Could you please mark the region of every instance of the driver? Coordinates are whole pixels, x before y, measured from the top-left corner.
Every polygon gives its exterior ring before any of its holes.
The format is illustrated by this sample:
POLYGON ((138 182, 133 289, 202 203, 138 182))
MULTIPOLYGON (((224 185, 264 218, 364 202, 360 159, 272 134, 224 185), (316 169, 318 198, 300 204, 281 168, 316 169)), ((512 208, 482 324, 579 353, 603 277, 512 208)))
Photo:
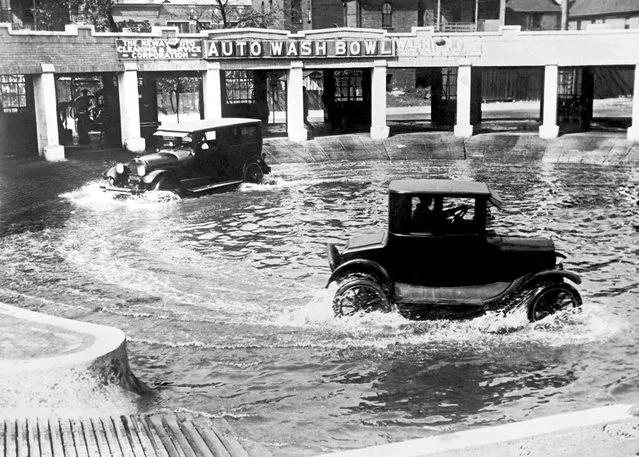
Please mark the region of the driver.
POLYGON ((433 232, 433 230, 446 224, 451 224, 460 219, 456 216, 462 217, 472 206, 464 204, 445 209, 441 209, 441 201, 437 209, 431 196, 419 196, 419 202, 416 207, 412 216, 413 231, 423 232, 433 232))
POLYGON ((419 196, 419 201, 415 208, 412 219, 413 230, 418 232, 427 231, 431 232, 434 224, 434 206, 432 197, 428 196, 419 196))

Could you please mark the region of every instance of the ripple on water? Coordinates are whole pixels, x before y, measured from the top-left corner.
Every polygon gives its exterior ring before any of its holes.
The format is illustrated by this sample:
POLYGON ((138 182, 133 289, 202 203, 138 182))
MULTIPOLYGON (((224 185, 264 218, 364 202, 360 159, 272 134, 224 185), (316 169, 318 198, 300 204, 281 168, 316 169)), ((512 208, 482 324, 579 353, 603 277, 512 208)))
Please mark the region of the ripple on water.
MULTIPOLYGON (((312 455, 343 447, 359 447, 482 424, 501 423, 638 397, 636 343, 639 267, 637 262, 639 210, 636 204, 639 175, 633 168, 574 165, 489 163, 469 160, 426 162, 351 162, 277 165, 262 185, 244 184, 239 191, 181 200, 162 192, 123 200, 103 192, 95 181, 60 197, 71 207, 56 223, 1 238, 0 301, 59 315, 119 327, 127 334, 133 371, 157 390, 157 401, 146 409, 198 412, 231 419, 239 434, 271 445, 282 456, 312 455), (390 180, 405 177, 459 178, 486 181, 502 195, 507 210, 494 212, 493 228, 500 233, 552 237, 558 250, 568 255, 564 266, 582 275, 583 312, 558 315, 530 325, 521 312, 507 317, 491 314, 467 321, 409 321, 396 314, 373 314, 336 320, 331 311, 332 288, 324 289, 329 274, 325 254, 326 241, 342 245, 349 235, 387 228, 387 187, 390 180)), ((131 406, 126 400, 110 403, 125 414, 131 406)), ((57 215, 54 206, 46 215, 48 222, 57 215)))

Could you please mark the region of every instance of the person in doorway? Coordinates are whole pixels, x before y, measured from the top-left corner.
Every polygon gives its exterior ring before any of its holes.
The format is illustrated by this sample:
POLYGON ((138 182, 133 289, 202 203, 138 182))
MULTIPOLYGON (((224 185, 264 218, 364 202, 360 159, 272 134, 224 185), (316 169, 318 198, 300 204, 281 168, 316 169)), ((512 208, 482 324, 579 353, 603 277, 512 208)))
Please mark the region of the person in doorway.
POLYGON ((312 132, 314 128, 312 124, 308 121, 309 107, 309 96, 306 88, 304 85, 303 90, 303 108, 304 124, 306 125, 307 129, 311 131, 312 132))
POLYGON ((87 89, 82 89, 80 96, 75 99, 76 111, 77 130, 79 139, 79 144, 89 144, 90 142, 89 132, 91 127, 91 120, 90 116, 91 102, 87 89))

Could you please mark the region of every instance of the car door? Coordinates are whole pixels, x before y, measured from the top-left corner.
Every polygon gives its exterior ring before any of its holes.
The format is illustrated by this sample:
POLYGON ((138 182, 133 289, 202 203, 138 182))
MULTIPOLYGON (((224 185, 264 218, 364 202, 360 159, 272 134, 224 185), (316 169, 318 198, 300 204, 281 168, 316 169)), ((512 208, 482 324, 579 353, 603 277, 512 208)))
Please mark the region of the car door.
MULTIPOLYGON (((398 281, 422 286, 457 286, 483 283, 489 275, 485 267, 488 254, 485 231, 478 229, 474 223, 472 211, 467 214, 468 219, 453 222, 453 218, 444 218, 441 213, 447 208, 453 207, 461 202, 451 202, 448 206, 444 205, 442 199, 436 199, 432 217, 436 219, 426 226, 415 225, 414 217, 410 228, 399 234, 394 234, 389 239, 389 248, 392 257, 391 268, 398 281)), ((412 202, 413 216, 415 216, 415 210, 419 205, 412 202)))

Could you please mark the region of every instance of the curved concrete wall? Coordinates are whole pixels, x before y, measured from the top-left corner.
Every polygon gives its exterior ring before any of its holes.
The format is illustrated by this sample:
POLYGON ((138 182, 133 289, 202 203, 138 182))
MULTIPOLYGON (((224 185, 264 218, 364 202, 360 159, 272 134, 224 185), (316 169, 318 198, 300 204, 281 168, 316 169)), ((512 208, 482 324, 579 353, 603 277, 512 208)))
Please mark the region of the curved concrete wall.
POLYGON ((100 325, 66 319, 47 315, 0 303, 1 328, 3 335, 3 345, 7 346, 0 359, 0 373, 5 376, 18 377, 26 373, 41 372, 51 373, 72 371, 89 373, 103 383, 118 385, 134 392, 141 393, 146 389, 132 373, 129 366, 125 335, 121 330, 100 325))

